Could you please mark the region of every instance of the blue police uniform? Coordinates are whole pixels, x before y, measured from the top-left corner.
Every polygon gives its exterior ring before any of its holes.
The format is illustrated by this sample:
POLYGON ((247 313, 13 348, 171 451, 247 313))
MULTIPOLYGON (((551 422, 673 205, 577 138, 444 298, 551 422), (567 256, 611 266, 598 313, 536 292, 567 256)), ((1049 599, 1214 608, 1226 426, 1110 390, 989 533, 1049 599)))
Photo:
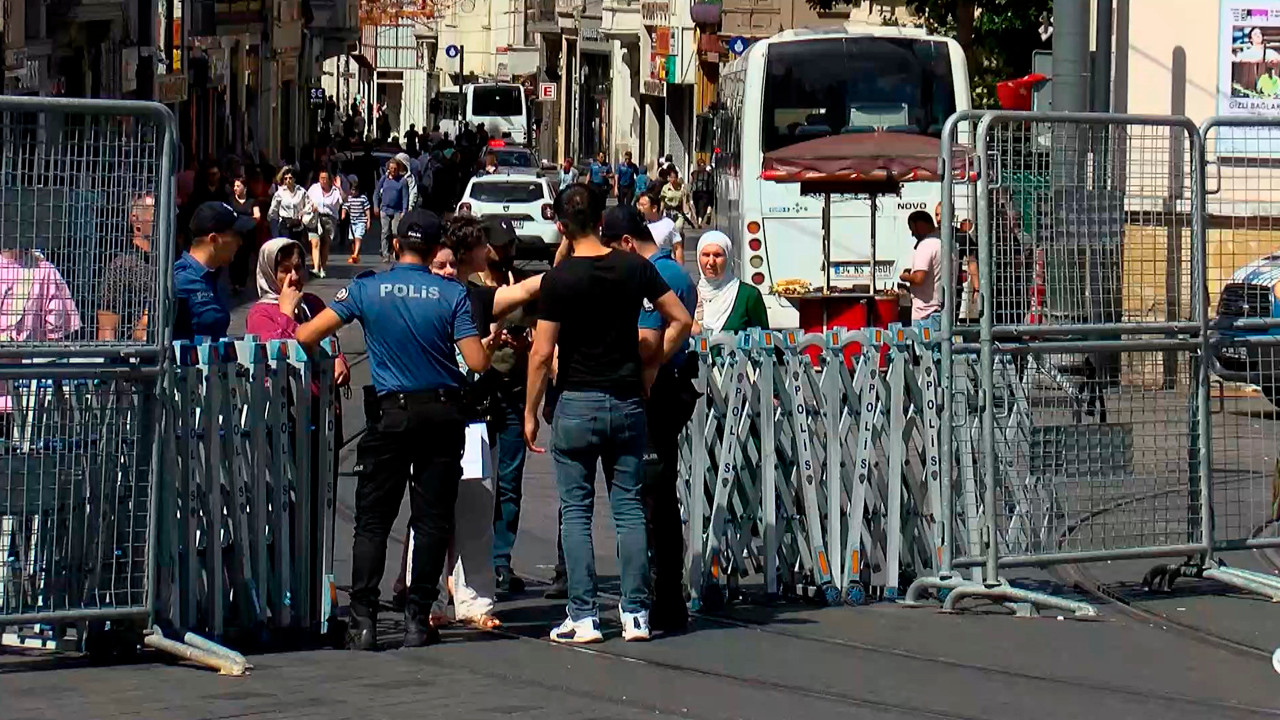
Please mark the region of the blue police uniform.
MULTIPOLYGON (((464 377, 456 364, 456 342, 478 335, 465 287, 456 281, 433 275, 426 266, 400 263, 388 271, 357 279, 337 294, 330 307, 344 323, 359 320, 363 328, 374 386, 366 389, 366 431, 357 444, 358 476, 352 573, 350 645, 366 650, 376 645, 376 613, 388 539, 408 482, 414 543, 412 581, 408 589, 405 608, 406 646, 425 645, 439 638, 427 621, 454 528, 454 509, 460 480, 466 420, 461 396, 464 377)), ((400 221, 399 236, 435 245, 441 234, 439 218, 426 210, 408 211, 400 221)))
MULTIPOLYGON (((692 383, 697 371, 696 357, 681 348, 661 368, 651 389, 646 411, 648 430, 648 446, 645 458, 646 481, 642 488, 646 511, 647 530, 654 581, 650 625, 655 630, 671 631, 683 629, 687 624, 687 613, 683 593, 683 531, 677 494, 679 437, 692 415, 697 396, 692 383)), ((696 306, 697 296, 696 285, 668 249, 663 248, 649 259, 692 317, 696 306)), ((638 323, 640 329, 661 330, 665 324, 656 309, 645 306, 638 323)))
POLYGON ((189 253, 184 253, 174 265, 173 272, 174 295, 177 306, 174 329, 174 339, 191 341, 197 336, 203 336, 220 340, 226 336, 230 322, 229 302, 218 279, 216 270, 204 266, 189 253))
MULTIPOLYGON (((197 335, 219 340, 226 336, 230 322, 230 306, 224 284, 220 283, 217 268, 207 267, 188 252, 183 254, 173 266, 173 281, 175 302, 174 339, 192 341, 197 335)), ((253 218, 239 215, 229 204, 216 201, 201 203, 193 214, 189 226, 193 239, 202 239, 215 235, 223 238, 218 242, 230 242, 229 238, 240 236, 252 231, 255 225, 253 218)))

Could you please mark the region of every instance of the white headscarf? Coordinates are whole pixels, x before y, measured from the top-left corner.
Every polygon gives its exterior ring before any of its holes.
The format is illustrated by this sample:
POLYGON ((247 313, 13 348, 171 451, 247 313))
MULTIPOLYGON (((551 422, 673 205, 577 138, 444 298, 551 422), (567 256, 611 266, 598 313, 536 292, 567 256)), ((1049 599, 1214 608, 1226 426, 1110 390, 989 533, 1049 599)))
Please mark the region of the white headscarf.
POLYGON ((270 240, 264 244, 259 251, 256 272, 256 284, 260 297, 259 302, 270 303, 278 303, 281 288, 276 275, 276 258, 280 251, 289 244, 297 245, 301 249, 301 244, 290 238, 281 237, 270 240))
MULTIPOLYGON (((740 283, 727 262, 724 274, 720 278, 712 279, 701 274, 698 286, 698 292, 703 304, 703 315, 702 324, 707 334, 714 334, 722 331, 735 304, 740 283)), ((723 232, 712 230, 703 234, 698 242, 697 253, 699 259, 703 248, 712 245, 720 247, 727 258, 732 258, 732 240, 723 232)))

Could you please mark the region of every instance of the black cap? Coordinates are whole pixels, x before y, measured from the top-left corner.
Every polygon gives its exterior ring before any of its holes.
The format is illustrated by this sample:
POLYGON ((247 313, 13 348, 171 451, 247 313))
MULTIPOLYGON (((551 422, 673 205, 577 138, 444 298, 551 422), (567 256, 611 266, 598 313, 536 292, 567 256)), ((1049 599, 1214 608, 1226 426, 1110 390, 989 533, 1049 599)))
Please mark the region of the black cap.
POLYGON ((486 217, 481 219, 480 224, 489 246, 499 249, 508 247, 517 242, 517 234, 510 220, 497 217, 486 217))
POLYGON ((643 217, 639 210, 633 206, 629 205, 618 205, 608 209, 604 214, 602 222, 601 233, 602 238, 612 241, 628 235, 639 240, 652 242, 653 238, 643 217))
POLYGON ((201 237, 216 233, 234 232, 241 235, 247 234, 255 228, 256 222, 252 216, 240 215, 228 204, 216 201, 210 201, 201 204, 195 211, 190 222, 189 227, 194 237, 201 237))
POLYGON ((401 239, 433 245, 439 244, 442 237, 442 224, 439 217, 435 213, 424 210, 412 210, 405 213, 400 219, 396 236, 401 239))

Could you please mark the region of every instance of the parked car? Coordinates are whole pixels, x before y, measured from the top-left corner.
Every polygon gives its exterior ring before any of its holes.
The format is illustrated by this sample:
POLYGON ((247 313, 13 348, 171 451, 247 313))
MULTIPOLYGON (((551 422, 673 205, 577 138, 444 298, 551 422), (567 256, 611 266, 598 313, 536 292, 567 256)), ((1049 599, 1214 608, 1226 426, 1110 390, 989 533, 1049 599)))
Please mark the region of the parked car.
MULTIPOLYGON (((1254 328, 1242 329, 1229 327, 1219 330, 1219 336, 1228 341, 1215 346, 1215 358, 1218 364, 1228 375, 1223 379, 1242 381, 1258 386, 1273 405, 1280 407, 1280 345, 1251 344, 1247 342, 1250 338, 1280 336, 1280 328, 1254 328)), ((1217 307, 1217 320, 1224 326, 1232 321, 1280 318, 1280 252, 1271 254, 1235 271, 1229 283, 1222 288, 1217 307)))
POLYGON ((466 212, 478 217, 501 217, 510 220, 518 237, 517 258, 551 259, 562 240, 556 223, 553 205, 555 192, 550 182, 544 178, 530 175, 500 173, 471 179, 457 208, 460 213, 466 212))

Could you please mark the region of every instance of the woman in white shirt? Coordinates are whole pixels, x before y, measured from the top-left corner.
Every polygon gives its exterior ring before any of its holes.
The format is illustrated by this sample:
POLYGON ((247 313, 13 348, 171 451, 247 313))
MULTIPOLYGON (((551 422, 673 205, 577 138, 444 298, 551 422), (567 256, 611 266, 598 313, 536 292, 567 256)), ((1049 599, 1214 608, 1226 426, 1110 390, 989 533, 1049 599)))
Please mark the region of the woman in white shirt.
POLYGON ((273 196, 268 214, 273 237, 286 237, 296 240, 305 247, 308 240, 307 219, 314 221, 315 209, 303 188, 297 184, 293 168, 286 166, 280 170, 276 178, 277 189, 273 196))
POLYGON ((331 181, 330 173, 322 169, 318 174, 316 183, 308 189, 307 195, 311 203, 316 208, 317 222, 315 228, 309 228, 312 251, 313 273, 321 278, 326 277, 326 267, 330 250, 338 225, 345 213, 343 193, 337 185, 331 181))

